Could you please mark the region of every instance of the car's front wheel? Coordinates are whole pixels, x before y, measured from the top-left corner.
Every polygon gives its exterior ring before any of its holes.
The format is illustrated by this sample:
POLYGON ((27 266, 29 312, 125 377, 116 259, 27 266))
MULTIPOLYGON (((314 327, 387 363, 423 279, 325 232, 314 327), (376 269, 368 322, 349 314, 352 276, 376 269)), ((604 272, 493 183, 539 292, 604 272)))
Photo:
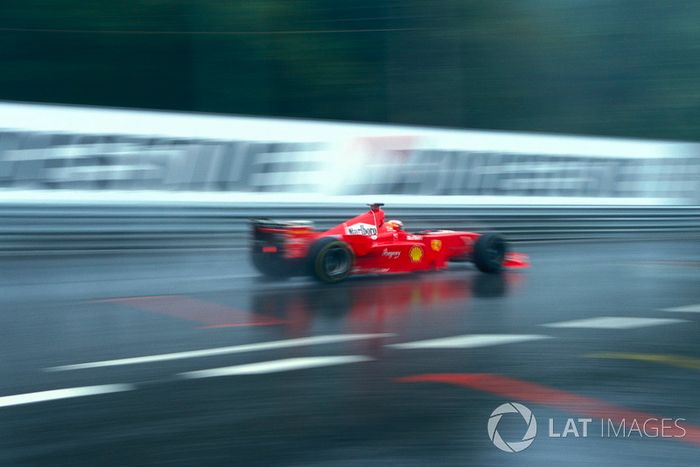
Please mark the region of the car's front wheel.
POLYGON ((504 259, 507 252, 507 244, 504 238, 495 233, 486 233, 477 238, 474 246, 473 257, 474 263, 479 270, 486 273, 497 273, 502 271, 504 259))
POLYGON ((335 283, 343 280, 351 274, 354 263, 354 254, 346 243, 333 237, 327 237, 320 239, 313 244, 309 251, 308 260, 311 275, 320 281, 327 283, 335 283))

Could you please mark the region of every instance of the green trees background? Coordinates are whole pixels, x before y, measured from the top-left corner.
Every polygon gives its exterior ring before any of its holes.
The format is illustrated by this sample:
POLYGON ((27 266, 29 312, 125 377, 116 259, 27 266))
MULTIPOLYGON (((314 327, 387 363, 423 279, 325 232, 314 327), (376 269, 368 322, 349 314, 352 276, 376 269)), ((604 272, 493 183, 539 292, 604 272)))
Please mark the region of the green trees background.
POLYGON ((0 99, 243 114, 365 121, 455 127, 698 140, 700 133, 700 2, 644 0, 258 0, 124 0, 83 2, 76 0, 25 0, 0 2, 0 99))

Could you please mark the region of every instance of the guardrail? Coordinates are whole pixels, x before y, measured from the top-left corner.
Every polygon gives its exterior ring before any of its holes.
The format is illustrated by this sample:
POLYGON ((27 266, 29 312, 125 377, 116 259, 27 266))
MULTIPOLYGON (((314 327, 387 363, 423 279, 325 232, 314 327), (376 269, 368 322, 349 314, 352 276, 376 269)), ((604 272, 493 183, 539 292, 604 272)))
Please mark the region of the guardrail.
MULTIPOLYGON (((251 218, 260 217, 291 219, 295 218, 313 220, 317 228, 327 228, 357 214, 362 207, 330 204, 316 206, 289 204, 283 207, 270 204, 245 204, 205 205, 179 204, 159 205, 97 204, 81 206, 73 204, 34 205, 21 203, 0 205, 0 251, 33 254, 53 252, 82 252, 175 249, 222 249, 245 247, 251 218)), ((409 231, 440 228, 482 231, 491 230, 502 232, 510 241, 562 240, 665 237, 670 236, 684 237, 700 235, 700 206, 447 206, 395 207, 387 206, 387 218, 401 218, 409 231)))

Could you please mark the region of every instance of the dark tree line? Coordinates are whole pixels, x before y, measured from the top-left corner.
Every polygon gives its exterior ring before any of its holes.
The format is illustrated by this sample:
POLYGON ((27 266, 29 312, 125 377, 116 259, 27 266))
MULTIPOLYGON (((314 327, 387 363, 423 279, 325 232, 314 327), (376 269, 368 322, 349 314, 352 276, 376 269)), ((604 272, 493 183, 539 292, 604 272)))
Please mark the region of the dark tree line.
POLYGON ((384 122, 455 127, 698 140, 700 124, 700 2, 644 0, 357 0, 341 2, 334 0, 123 0, 108 2, 80 2, 76 0, 27 0, 0 2, 0 99, 244 114, 384 122))

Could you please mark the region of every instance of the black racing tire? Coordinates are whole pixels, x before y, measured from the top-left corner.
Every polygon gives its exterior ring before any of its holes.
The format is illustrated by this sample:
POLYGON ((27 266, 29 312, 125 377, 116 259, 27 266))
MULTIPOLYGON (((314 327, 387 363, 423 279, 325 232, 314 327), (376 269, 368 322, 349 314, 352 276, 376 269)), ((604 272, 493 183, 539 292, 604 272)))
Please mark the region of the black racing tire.
POLYGON ((503 269, 503 262, 508 249, 507 244, 504 238, 498 234, 494 233, 486 233, 479 236, 474 245, 473 258, 474 263, 479 270, 485 273, 500 273, 503 269))
POLYGON ((285 259, 273 254, 269 254, 254 252, 251 255, 251 260, 256 270, 266 277, 276 279, 281 279, 289 277, 291 274, 291 268, 289 263, 285 259))
POLYGON ((326 283, 336 283, 345 279, 351 274, 354 263, 354 255, 348 244, 333 237, 325 237, 318 240, 311 246, 308 256, 308 266, 310 275, 320 281, 326 283))

